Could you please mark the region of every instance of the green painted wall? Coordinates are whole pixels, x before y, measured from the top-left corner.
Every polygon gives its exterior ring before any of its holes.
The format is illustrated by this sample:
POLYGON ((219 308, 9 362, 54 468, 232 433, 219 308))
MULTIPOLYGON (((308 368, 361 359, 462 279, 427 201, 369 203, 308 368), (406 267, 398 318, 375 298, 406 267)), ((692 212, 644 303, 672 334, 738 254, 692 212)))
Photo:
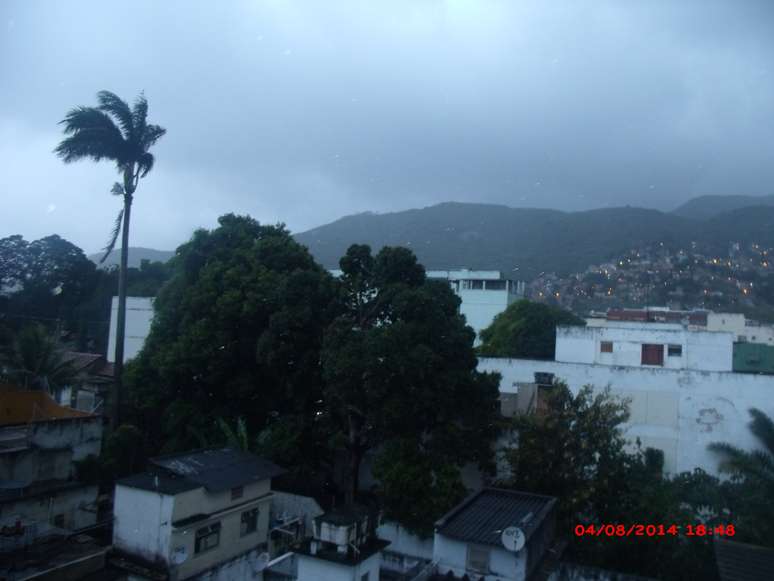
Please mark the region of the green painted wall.
POLYGON ((759 373, 774 374, 774 346, 751 343, 735 343, 733 350, 733 371, 747 373, 759 373))

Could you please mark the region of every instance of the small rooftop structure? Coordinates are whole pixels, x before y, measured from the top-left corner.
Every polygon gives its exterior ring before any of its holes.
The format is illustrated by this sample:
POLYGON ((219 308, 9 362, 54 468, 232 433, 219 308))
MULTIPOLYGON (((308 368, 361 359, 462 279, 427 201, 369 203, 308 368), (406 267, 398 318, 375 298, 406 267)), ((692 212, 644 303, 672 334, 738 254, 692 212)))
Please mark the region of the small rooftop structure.
POLYGON ((147 490, 155 490, 172 495, 202 487, 211 492, 219 492, 277 476, 284 473, 283 469, 268 461, 248 453, 230 448, 200 450, 151 458, 149 471, 122 479, 119 483, 125 486, 147 490))
POLYGON ((501 532, 509 527, 516 526, 520 528, 528 541, 557 503, 557 499, 553 497, 495 488, 488 488, 477 491, 436 522, 436 533, 464 542, 501 547, 501 532))
POLYGON ((47 392, 36 390, 22 390, 6 384, 0 386, 0 427, 46 421, 81 418, 92 418, 93 414, 58 405, 47 392))

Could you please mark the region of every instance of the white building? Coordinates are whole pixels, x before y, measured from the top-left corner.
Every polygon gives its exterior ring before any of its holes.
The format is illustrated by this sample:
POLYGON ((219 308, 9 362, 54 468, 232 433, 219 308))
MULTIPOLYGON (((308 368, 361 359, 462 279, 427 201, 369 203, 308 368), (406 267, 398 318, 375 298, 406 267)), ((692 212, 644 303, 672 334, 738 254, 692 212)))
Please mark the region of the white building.
POLYGON ((390 543, 376 537, 374 532, 378 515, 361 507, 344 507, 314 518, 314 536, 295 550, 298 581, 379 581, 380 551, 390 543))
POLYGON ((630 399, 631 416, 625 433, 632 443, 639 437, 643 447, 652 447, 664 451, 665 472, 674 473, 700 468, 712 474, 718 474, 718 458, 706 448, 711 442, 728 442, 746 449, 756 448, 759 444, 749 430, 749 408, 756 407, 774 416, 774 380, 770 376, 735 373, 731 371, 734 334, 727 332, 691 331, 678 325, 651 323, 616 323, 609 321, 603 326, 557 328, 556 361, 545 361, 522 359, 480 358, 478 370, 501 373, 500 391, 504 401, 515 398, 527 400, 535 390, 536 373, 564 381, 575 394, 585 385, 603 388, 609 385, 613 394, 630 399))
POLYGON ((475 493, 439 520, 435 526, 433 558, 438 574, 445 575, 450 572, 457 577, 467 575, 471 578, 489 581, 523 581, 530 578, 542 562, 554 539, 556 498, 513 491, 488 488, 475 493), (520 539, 515 546, 505 547, 503 540, 503 531, 517 529, 520 539))
POLYGON ((268 561, 268 540, 270 505, 272 499, 271 478, 283 472, 276 465, 252 455, 225 447, 219 450, 206 450, 151 459, 151 471, 119 480, 115 489, 113 546, 120 557, 117 562, 137 579, 153 578, 142 574, 148 571, 168 576, 169 580, 198 579, 231 581, 262 578, 262 571, 268 561))
POLYGON ((707 318, 707 330, 716 331, 726 331, 731 332, 735 335, 736 341, 770 345, 774 345, 774 326, 760 323, 755 321, 746 319, 745 315, 733 313, 708 313, 707 318))
POLYGON ((102 435, 102 417, 59 405, 44 391, 14 390, 9 386, 0 384, 0 531, 0 579, 11 581, 38 579, 79 579, 103 569, 108 548, 83 537, 79 532, 108 524, 98 518, 98 485, 79 481, 75 463, 100 454, 102 435))
POLYGON ((0 384, 0 528, 12 525, 18 520, 33 533, 29 540, 38 535, 43 536, 53 530, 70 532, 92 526, 97 522, 97 485, 78 482, 75 462, 100 454, 102 435, 102 417, 58 405, 48 394, 42 391, 14 390, 0 384))
MULTIPOLYGON (((153 305, 154 299, 147 297, 127 297, 126 308, 125 338, 124 349, 124 362, 128 361, 136 357, 143 347, 145 340, 149 334, 154 314, 153 305)), ((118 296, 112 298, 107 357, 108 362, 114 362, 115 356, 116 332, 118 305, 118 296)))
POLYGON ((557 328, 556 361, 561 362, 637 367, 661 367, 671 369, 686 369, 712 371, 732 371, 734 333, 690 330, 680 324, 662 323, 644 323, 624 321, 608 321, 596 319, 587 319, 587 326, 566 326, 557 328))
POLYGON ((382 552, 382 570, 393 578, 412 579, 443 578, 450 573, 456 579, 465 578, 492 581, 522 581, 535 577, 554 541, 555 529, 556 498, 493 488, 484 488, 474 493, 436 522, 433 538, 422 539, 408 532, 397 524, 388 522, 379 527, 379 536, 390 543, 389 548, 382 552))
POLYGON ((468 325, 472 327, 476 333, 476 344, 480 344, 479 335, 482 330, 490 326, 496 316, 501 313, 511 304, 525 295, 525 282, 505 279, 500 271, 472 270, 462 269, 460 270, 428 270, 426 274, 428 278, 435 279, 448 280, 451 287, 461 300, 460 312, 465 316, 468 325))

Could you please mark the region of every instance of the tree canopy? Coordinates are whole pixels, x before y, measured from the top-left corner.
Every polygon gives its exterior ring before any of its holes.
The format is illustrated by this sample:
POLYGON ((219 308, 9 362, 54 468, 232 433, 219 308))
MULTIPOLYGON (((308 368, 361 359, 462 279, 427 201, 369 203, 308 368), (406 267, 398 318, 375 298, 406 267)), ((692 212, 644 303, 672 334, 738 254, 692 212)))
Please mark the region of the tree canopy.
POLYGON ((498 315, 489 327, 481 331, 482 344, 478 348, 479 355, 495 357, 512 357, 536 359, 553 359, 555 352, 555 330, 557 325, 585 325, 585 321, 570 312, 557 307, 522 299, 508 306, 506 310, 498 315))
POLYGON ((385 247, 374 257, 367 245, 352 245, 341 260, 340 297, 343 309, 326 331, 323 347, 324 410, 332 440, 348 459, 348 496, 351 500, 357 490, 360 462, 367 451, 377 452, 375 476, 381 480, 387 513, 411 528, 423 532, 463 494, 459 470, 468 461, 487 467, 491 462, 491 442, 496 432, 495 422, 498 392, 496 376, 476 372, 477 361, 472 346, 474 335, 458 311, 459 301, 448 285, 426 279, 424 269, 408 249, 385 247), (407 485, 415 494, 407 503, 407 485), (439 494, 443 490, 452 490, 453 494, 439 494))
POLYGON ((201 444, 203 434, 218 429, 214 421, 218 416, 228 420, 243 417, 251 433, 263 429, 269 418, 308 411, 320 397, 320 374, 319 355, 323 330, 328 322, 334 295, 333 278, 316 264, 305 248, 296 243, 284 227, 259 225, 254 219, 229 214, 220 218, 218 229, 197 231, 189 242, 180 247, 170 265, 172 276, 160 292, 155 303, 155 320, 142 352, 128 367, 127 380, 137 421, 169 450, 180 450, 201 444))

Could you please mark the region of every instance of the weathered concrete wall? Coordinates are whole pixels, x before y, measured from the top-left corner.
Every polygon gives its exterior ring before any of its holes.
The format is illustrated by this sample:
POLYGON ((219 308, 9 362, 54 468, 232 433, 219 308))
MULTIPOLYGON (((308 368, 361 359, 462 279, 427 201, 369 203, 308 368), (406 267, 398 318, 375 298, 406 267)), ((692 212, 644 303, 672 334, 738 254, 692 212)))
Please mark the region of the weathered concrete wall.
POLYGON ((170 561, 170 546, 174 497, 154 492, 119 485, 115 488, 113 543, 115 548, 153 563, 168 565, 170 561))
POLYGON ((69 530, 76 530, 96 524, 96 516, 95 506, 98 494, 97 486, 84 485, 71 488, 57 490, 47 494, 37 495, 31 498, 3 502, 0 506, 0 524, 16 515, 42 523, 48 523, 53 524, 58 516, 63 517, 62 528, 69 530))
POLYGON ((86 417, 32 423, 26 426, 13 426, 2 429, 7 432, 12 430, 23 436, 22 442, 27 448, 0 456, 0 479, 30 482, 49 480, 67 480, 75 477, 75 468, 73 461, 82 460, 90 455, 98 456, 101 450, 102 422, 101 417, 86 417))
POLYGON ((716 475, 718 458, 706 449, 711 442, 729 442, 746 449, 758 448, 758 443, 749 430, 749 408, 756 407, 774 416, 774 378, 769 376, 707 371, 675 370, 646 367, 623 367, 520 359, 480 358, 478 369, 482 371, 496 371, 502 375, 500 390, 504 393, 517 393, 519 383, 533 382, 535 372, 554 373, 557 378, 565 381, 574 393, 587 383, 601 389, 609 385, 615 394, 631 398, 631 418, 626 427, 626 435, 632 441, 639 437, 644 445, 664 450, 666 472, 679 472, 699 468, 716 475))
POLYGON ((376 553, 354 567, 301 554, 297 555, 298 573, 297 581, 360 581, 367 573, 369 581, 379 580, 379 570, 380 554, 376 553))
POLYGON ((482 575, 478 572, 466 570, 469 544, 436 533, 434 539, 434 552, 433 561, 437 563, 438 574, 445 575, 450 572, 459 578, 466 574, 473 579, 482 578, 488 581, 500 580, 515 581, 523 581, 526 577, 526 550, 515 553, 511 553, 504 549, 491 546, 480 546, 489 552, 489 575, 482 575))
POLYGON ((734 334, 729 332, 714 332, 689 330, 677 324, 622 322, 605 321, 605 325, 575 326, 559 326, 556 331, 556 361, 562 362, 641 367, 642 344, 662 345, 664 350, 663 368, 715 371, 731 371, 734 334), (682 351, 680 355, 669 356, 668 345, 680 346, 682 351), (613 352, 601 352, 601 342, 612 342, 613 352))

